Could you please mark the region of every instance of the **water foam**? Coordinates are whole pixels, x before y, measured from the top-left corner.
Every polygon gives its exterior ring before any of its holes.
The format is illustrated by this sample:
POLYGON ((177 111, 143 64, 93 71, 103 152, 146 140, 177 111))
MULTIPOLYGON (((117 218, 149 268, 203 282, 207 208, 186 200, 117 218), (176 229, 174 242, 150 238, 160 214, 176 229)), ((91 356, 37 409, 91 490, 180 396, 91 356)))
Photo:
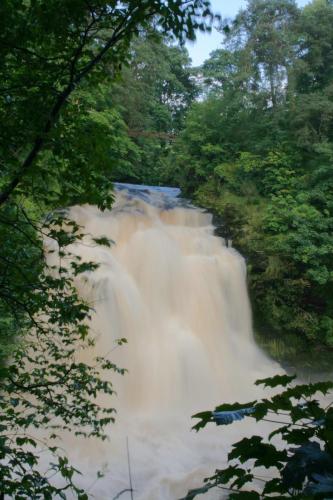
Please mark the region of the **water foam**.
MULTIPOLYGON (((113 210, 101 213, 97 208, 89 206, 73 207, 70 214, 93 237, 106 236, 115 242, 110 248, 93 245, 89 236, 71 249, 86 260, 92 260, 100 264, 98 270, 85 276, 79 284, 81 292, 93 301, 95 310, 92 329, 97 338, 96 349, 88 355, 109 353, 112 360, 120 366, 128 369, 128 374, 123 377, 111 374, 118 396, 113 400, 118 412, 116 424, 109 428, 110 441, 103 443, 88 441, 79 443, 68 437, 65 441, 73 460, 84 473, 84 482, 93 497, 99 500, 114 498, 119 492, 129 487, 126 438, 129 444, 135 500, 169 500, 183 497, 189 487, 200 486, 202 478, 224 464, 229 446, 250 428, 248 423, 238 423, 222 432, 214 426, 198 434, 191 432, 191 415, 224 402, 237 400, 248 401, 257 396, 252 384, 256 379, 272 373, 273 365, 256 346, 253 338, 251 312, 246 285, 246 270, 244 260, 233 248, 226 247, 222 239, 215 236, 211 215, 180 202, 178 190, 153 189, 119 185, 113 210), (93 484, 95 471, 104 465, 105 477, 93 484), (129 343, 112 351, 115 340, 124 336, 129 343)), ((205 498, 221 498, 221 493, 215 491, 205 498)), ((120 498, 132 498, 127 491, 120 498)))

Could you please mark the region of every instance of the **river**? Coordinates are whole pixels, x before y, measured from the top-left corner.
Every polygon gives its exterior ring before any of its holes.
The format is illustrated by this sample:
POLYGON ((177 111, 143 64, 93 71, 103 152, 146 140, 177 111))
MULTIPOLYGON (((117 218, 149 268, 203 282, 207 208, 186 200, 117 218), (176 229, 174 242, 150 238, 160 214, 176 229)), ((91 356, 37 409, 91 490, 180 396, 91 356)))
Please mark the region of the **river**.
MULTIPOLYGON (((171 188, 152 188, 141 186, 117 185, 116 199, 112 210, 103 212, 92 206, 72 207, 71 216, 84 227, 88 237, 71 249, 82 258, 100 263, 98 270, 83 276, 78 285, 82 294, 92 300, 95 312, 92 323, 92 333, 96 339, 96 347, 87 355, 106 354, 119 366, 129 370, 125 376, 110 374, 118 395, 112 400, 117 412, 116 423, 108 429, 108 442, 84 441, 80 443, 69 436, 63 442, 75 464, 84 472, 83 481, 93 499, 110 500, 130 485, 128 461, 135 500, 174 500, 185 495, 189 488, 201 486, 203 478, 225 464, 226 454, 231 444, 242 435, 257 430, 254 423, 240 422, 223 429, 213 426, 197 434, 191 430, 191 415, 199 411, 210 409, 223 402, 248 401, 262 394, 252 385, 256 379, 276 373, 277 368, 256 345, 253 338, 251 313, 246 284, 246 269, 243 257, 215 235, 211 215, 181 200, 179 190, 171 188), (110 248, 92 244, 91 236, 96 237, 105 236, 114 242, 110 248), (128 343, 116 348, 115 340, 126 337, 128 343), (96 469, 104 470, 104 477, 96 481, 96 469)), ((221 492, 214 492, 204 498, 221 498, 221 492)), ((120 498, 131 499, 131 492, 124 492, 120 498)))

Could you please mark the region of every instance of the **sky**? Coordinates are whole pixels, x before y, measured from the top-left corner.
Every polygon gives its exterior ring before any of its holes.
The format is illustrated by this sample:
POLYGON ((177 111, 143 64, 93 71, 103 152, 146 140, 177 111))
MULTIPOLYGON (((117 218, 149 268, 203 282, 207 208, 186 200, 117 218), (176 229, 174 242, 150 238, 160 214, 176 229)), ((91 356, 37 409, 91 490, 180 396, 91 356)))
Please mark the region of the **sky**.
MULTIPOLYGON (((204 60, 208 58, 210 52, 220 47, 222 40, 222 35, 213 29, 212 34, 206 34, 198 33, 196 43, 188 42, 187 45, 193 66, 198 66, 202 64, 204 60)), ((234 17, 241 8, 246 6, 246 0, 211 0, 212 10, 217 13, 221 14, 222 18, 227 18, 234 17)), ((297 4, 300 6, 306 5, 311 0, 297 0, 297 4)))

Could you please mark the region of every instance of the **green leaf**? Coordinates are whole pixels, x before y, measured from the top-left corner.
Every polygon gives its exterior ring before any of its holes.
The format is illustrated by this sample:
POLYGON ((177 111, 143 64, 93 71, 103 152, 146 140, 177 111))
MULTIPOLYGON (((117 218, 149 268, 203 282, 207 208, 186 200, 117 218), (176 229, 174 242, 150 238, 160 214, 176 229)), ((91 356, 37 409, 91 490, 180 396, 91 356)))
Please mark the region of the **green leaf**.
POLYGON ((104 236, 97 238, 92 238, 94 242, 98 245, 109 247, 110 247, 116 243, 111 239, 108 238, 104 236))
POLYGON ((279 451, 271 444, 263 443, 263 438, 258 436, 253 436, 250 438, 245 438, 233 445, 233 450, 229 453, 228 458, 229 460, 238 459, 242 464, 253 458, 255 461, 255 466, 262 466, 266 468, 275 467, 281 469, 283 465, 287 460, 288 456, 285 450, 279 451))
POLYGON ((236 421, 242 420, 244 418, 254 413, 254 407, 249 407, 247 408, 243 408, 238 410, 230 411, 216 411, 212 412, 212 417, 214 421, 217 425, 228 425, 236 421))
POLYGON ((195 498, 196 496, 201 495, 206 493, 211 489, 217 486, 213 484, 208 484, 204 486, 203 487, 190 490, 184 498, 180 499, 181 500, 191 500, 195 498))
POLYGON ((256 500, 260 500, 260 494, 254 491, 241 491, 243 492, 236 493, 232 493, 229 495, 229 499, 232 500, 256 500))
POLYGON ((288 385, 293 381, 296 379, 296 375, 291 376, 283 375, 276 375, 276 376, 264 379, 257 380, 254 385, 263 385, 266 387, 274 388, 280 386, 286 387, 288 385))

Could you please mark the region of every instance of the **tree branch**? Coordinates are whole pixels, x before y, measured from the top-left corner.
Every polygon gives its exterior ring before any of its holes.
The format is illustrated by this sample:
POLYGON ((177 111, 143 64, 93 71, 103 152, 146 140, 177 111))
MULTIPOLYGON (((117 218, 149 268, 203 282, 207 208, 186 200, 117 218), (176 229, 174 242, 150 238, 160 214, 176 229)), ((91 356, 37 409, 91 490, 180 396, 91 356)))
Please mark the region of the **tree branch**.
MULTIPOLYGON (((0 194, 0 206, 7 202, 9 198, 36 159, 43 147, 47 136, 53 127, 59 116, 61 110, 64 106, 68 98, 84 77, 101 61, 112 46, 116 45, 125 33, 125 25, 130 21, 138 7, 136 6, 128 11, 104 46, 95 57, 91 59, 89 63, 75 76, 75 68, 87 40, 87 35, 90 27, 86 28, 83 40, 74 55, 71 66, 71 72, 69 82, 63 91, 60 93, 56 102, 52 109, 41 134, 37 137, 33 146, 30 152, 24 161, 20 169, 14 177, 0 194)), ((155 10, 145 17, 156 15, 155 10)), ((89 27, 95 23, 94 18, 89 27)))

